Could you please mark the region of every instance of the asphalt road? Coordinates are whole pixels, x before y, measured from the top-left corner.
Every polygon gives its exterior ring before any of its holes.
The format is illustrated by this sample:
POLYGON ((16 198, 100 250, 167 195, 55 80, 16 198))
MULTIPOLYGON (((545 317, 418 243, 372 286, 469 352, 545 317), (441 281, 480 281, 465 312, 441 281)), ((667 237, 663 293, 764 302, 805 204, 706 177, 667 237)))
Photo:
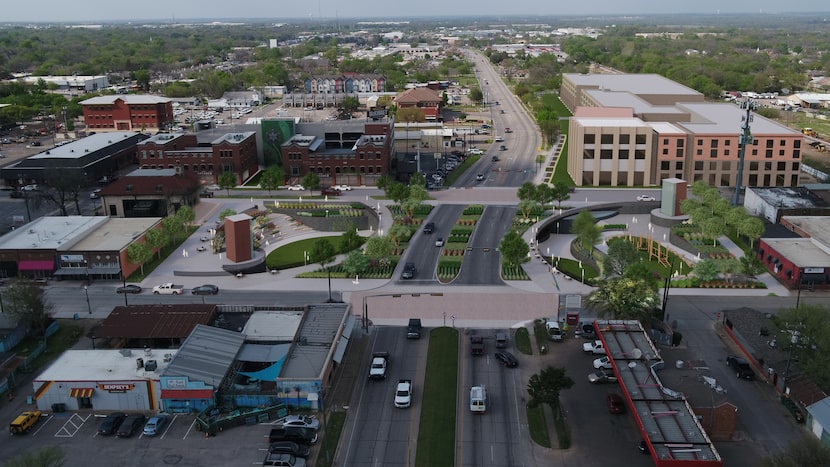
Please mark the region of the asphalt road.
POLYGON ((424 234, 422 230, 418 230, 411 238, 408 246, 393 275, 396 284, 406 284, 429 285, 438 283, 436 271, 437 265, 442 249, 435 246, 436 238, 441 237, 446 242, 452 228, 464 209, 464 205, 444 205, 434 208, 431 214, 424 221, 423 225, 427 222, 432 222, 436 225, 433 234, 424 234), (406 262, 414 262, 417 271, 412 279, 401 279, 400 275, 406 262))
POLYGON ((487 206, 477 224, 468 244, 468 249, 464 256, 461 272, 453 283, 460 285, 503 285, 500 272, 500 255, 498 248, 502 238, 511 224, 516 208, 499 206, 487 206))

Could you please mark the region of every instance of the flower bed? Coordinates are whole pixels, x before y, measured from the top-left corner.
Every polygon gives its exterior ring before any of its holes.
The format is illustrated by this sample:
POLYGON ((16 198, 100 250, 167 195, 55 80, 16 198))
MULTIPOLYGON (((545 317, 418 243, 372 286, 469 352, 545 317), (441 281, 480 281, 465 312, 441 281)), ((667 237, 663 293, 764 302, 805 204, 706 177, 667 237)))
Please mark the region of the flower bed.
POLYGON ((502 264, 502 278, 505 280, 529 280, 529 278, 524 270, 521 266, 514 266, 502 264))

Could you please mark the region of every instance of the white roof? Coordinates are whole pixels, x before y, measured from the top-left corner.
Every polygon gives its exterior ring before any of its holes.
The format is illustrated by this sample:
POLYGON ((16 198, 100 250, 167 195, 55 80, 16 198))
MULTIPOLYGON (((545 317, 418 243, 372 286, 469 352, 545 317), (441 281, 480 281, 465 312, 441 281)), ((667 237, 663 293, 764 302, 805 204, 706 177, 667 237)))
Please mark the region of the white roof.
POLYGON ((111 132, 97 133, 71 142, 67 144, 51 148, 30 157, 27 159, 54 159, 58 158, 71 159, 76 159, 110 146, 121 140, 125 140, 141 133, 137 132, 117 132, 111 132))
MULTIPOLYGON (((746 116, 746 111, 731 103, 681 103, 678 107, 687 109, 691 114, 692 122, 680 122, 676 124, 696 134, 718 134, 735 135, 740 133, 743 121, 746 116)), ((797 135, 801 133, 754 113, 750 127, 753 135, 779 135, 790 134, 797 135)))
POLYGON ((0 250, 35 250, 39 249, 50 250, 68 250, 85 238, 88 234, 106 223, 110 218, 102 216, 47 216, 35 220, 0 237, 0 250))
POLYGON ((108 218, 107 222, 91 232, 75 244, 71 249, 75 251, 120 251, 128 247, 135 239, 139 237, 162 220, 160 217, 151 217, 149 218, 108 218))
POLYGON ((247 341, 293 342, 294 341, 304 314, 300 309, 296 311, 260 311, 253 313, 247 322, 242 332, 247 341))
POLYGON ((117 95, 110 95, 98 96, 79 102, 83 105, 95 105, 112 104, 117 100, 121 100, 128 104, 152 104, 173 102, 170 98, 160 96, 131 94, 119 94, 117 95))
POLYGON ((169 363, 164 362, 165 354, 175 355, 178 350, 168 349, 152 349, 148 352, 143 349, 122 349, 118 350, 104 349, 102 350, 67 350, 51 365, 37 377, 35 381, 88 381, 92 382, 105 381, 138 380, 157 380, 169 363), (155 371, 147 371, 143 368, 137 368, 137 358, 141 358, 145 361, 150 360, 156 360, 159 368, 155 371))
POLYGON ((665 94, 694 96, 700 99, 701 93, 662 76, 655 74, 581 74, 569 73, 563 75, 578 86, 597 86, 602 89, 630 92, 634 94, 647 95, 665 94))
POLYGON ((578 124, 584 127, 602 127, 606 126, 617 127, 648 127, 650 126, 638 118, 628 117, 623 118, 601 117, 572 117, 572 120, 576 121, 578 124))

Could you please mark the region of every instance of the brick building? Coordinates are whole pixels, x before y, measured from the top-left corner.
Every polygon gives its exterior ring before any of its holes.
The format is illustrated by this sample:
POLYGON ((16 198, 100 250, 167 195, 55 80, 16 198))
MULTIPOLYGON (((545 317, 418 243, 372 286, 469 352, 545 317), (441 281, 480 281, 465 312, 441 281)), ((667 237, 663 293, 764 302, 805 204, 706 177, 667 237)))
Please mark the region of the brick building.
MULTIPOLYGON (((745 112, 732 103, 706 103, 702 94, 658 75, 600 75, 564 74, 560 95, 563 102, 573 113, 569 127, 568 172, 578 186, 638 186, 659 185, 663 178, 679 178, 694 182, 700 180, 714 186, 736 186, 742 127, 745 112)), ((746 149, 742 186, 796 186, 800 170, 802 134, 754 113, 750 126, 753 138, 746 149)))
POLYGON ((311 171, 318 174, 324 185, 345 183, 359 185, 374 184, 377 178, 388 173, 394 151, 394 138, 393 121, 389 119, 375 121, 342 121, 304 124, 296 126, 296 132, 280 146, 281 163, 287 176, 294 179, 300 179, 307 173, 311 171))
POLYGON ((193 172, 180 173, 175 169, 138 169, 104 187, 99 194, 105 214, 112 217, 138 218, 143 217, 164 217, 175 214, 180 206, 193 206, 199 201, 200 181, 193 172))
POLYGON ((427 121, 441 120, 442 99, 440 94, 435 90, 425 87, 419 87, 406 90, 396 97, 395 102, 398 108, 403 108, 416 107, 422 110, 427 121))
POLYGON ((148 95, 109 95, 93 97, 80 102, 83 108, 83 118, 88 130, 96 132, 119 131, 157 131, 170 129, 174 123, 172 100, 164 97, 148 95))
POLYGON ((223 134, 206 143, 199 143, 196 134, 158 134, 138 144, 137 149, 138 162, 142 169, 174 169, 184 174, 194 173, 202 184, 212 184, 217 182, 219 175, 223 172, 231 172, 236 175, 238 184, 242 184, 256 174, 259 168, 255 131, 223 134))

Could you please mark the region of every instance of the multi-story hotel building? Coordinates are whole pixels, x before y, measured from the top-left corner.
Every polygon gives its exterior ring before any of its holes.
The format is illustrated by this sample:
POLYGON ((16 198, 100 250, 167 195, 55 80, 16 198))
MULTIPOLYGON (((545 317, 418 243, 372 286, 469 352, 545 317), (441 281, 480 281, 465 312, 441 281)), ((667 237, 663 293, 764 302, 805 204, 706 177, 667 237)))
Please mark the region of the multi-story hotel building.
POLYGON ((128 95, 107 95, 94 97, 80 102, 83 108, 84 122, 90 132, 122 131, 152 131, 167 130, 171 128, 174 122, 172 100, 164 97, 149 95, 128 95))

